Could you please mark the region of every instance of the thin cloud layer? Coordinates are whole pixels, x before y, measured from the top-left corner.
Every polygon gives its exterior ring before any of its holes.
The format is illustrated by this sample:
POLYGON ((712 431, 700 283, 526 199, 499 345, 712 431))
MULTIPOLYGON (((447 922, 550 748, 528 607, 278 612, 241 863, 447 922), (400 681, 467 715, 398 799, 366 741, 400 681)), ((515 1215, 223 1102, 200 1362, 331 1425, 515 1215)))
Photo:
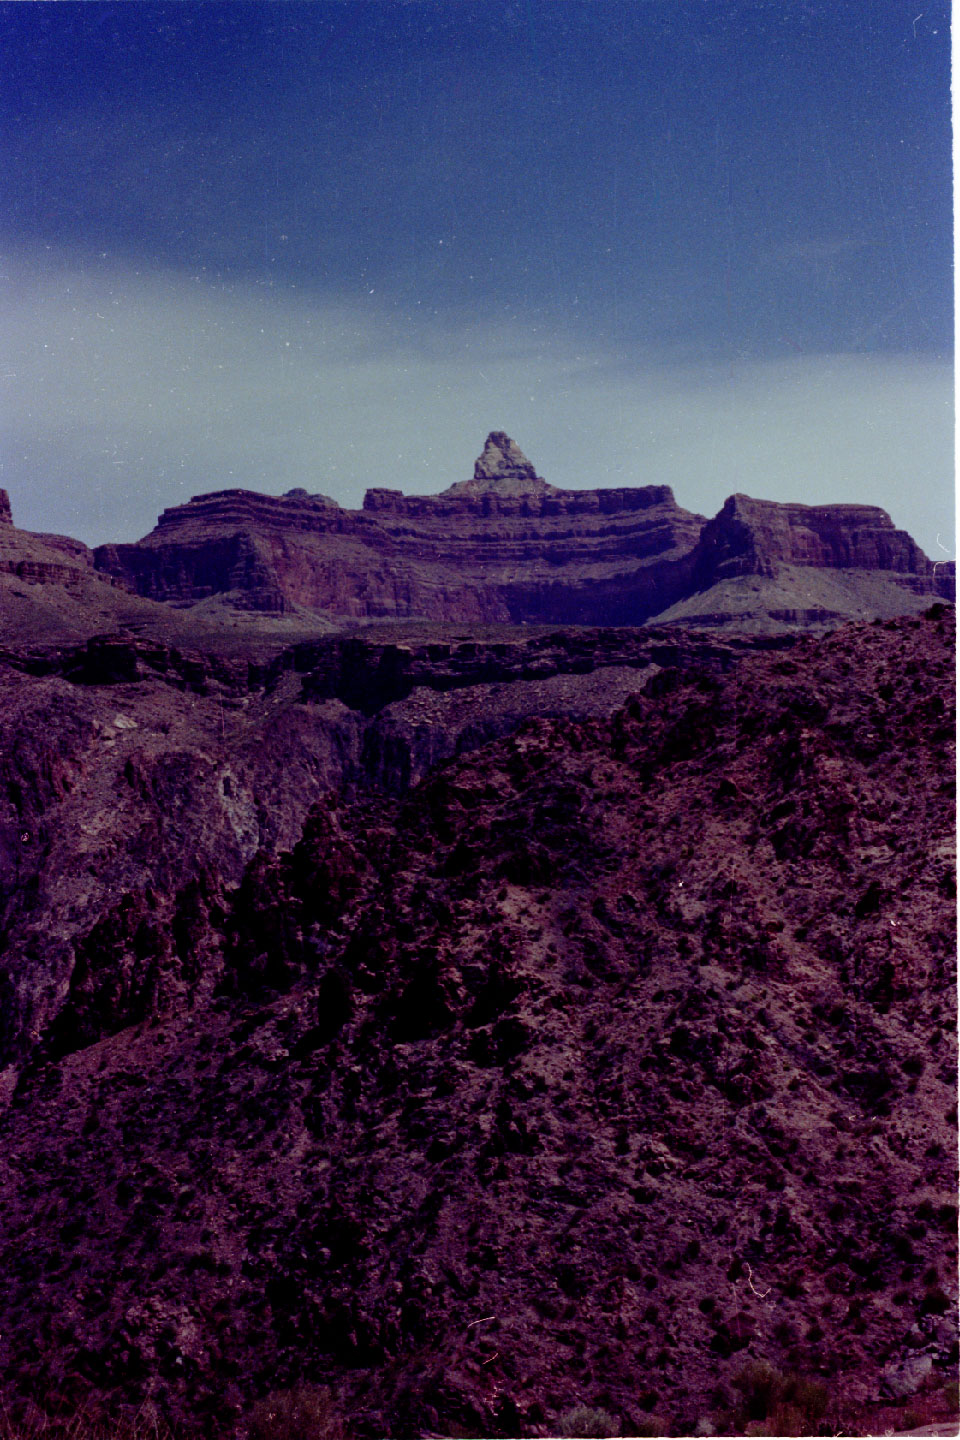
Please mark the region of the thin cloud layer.
POLYGON ((150 272, 46 252, 43 264, 23 253, 6 257, 0 366, 2 478, 21 526, 72 533, 92 543, 135 538, 151 529, 159 510, 205 490, 239 486, 277 493, 298 485, 357 507, 369 485, 429 494, 468 476, 488 429, 507 429, 549 481, 568 489, 667 482, 685 507, 711 515, 733 491, 807 503, 879 503, 937 559, 953 553, 952 374, 946 361, 907 355, 819 355, 745 362, 680 364, 667 354, 587 350, 561 329, 532 324, 477 325, 384 307, 375 294, 341 303, 303 290, 239 284, 226 288, 175 270, 150 272))

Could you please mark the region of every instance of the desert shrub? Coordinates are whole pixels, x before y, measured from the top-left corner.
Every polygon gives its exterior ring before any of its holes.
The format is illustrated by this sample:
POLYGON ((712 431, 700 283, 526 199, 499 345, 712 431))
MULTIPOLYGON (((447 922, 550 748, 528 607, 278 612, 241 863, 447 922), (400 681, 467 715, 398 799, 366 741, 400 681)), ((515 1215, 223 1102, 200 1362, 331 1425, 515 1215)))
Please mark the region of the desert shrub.
POLYGON ((761 1361, 751 1361, 739 1370, 733 1379, 733 1384, 741 1397, 739 1408, 745 1421, 759 1421, 767 1419, 782 1394, 783 1376, 773 1366, 761 1361))
POLYGON ((745 1428, 745 1433, 750 1436, 802 1437, 810 1435, 810 1426, 798 1409, 789 1405, 778 1405, 767 1420, 753 1421, 745 1428))
POLYGON ((952 1308, 950 1300, 941 1287, 933 1285, 927 1288, 918 1308, 920 1314, 944 1314, 952 1308))
POLYGON ((341 1418, 335 1408, 329 1390, 300 1383, 291 1390, 275 1392, 258 1401, 252 1409, 248 1430, 249 1440, 345 1440, 345 1432, 341 1418))
POLYGON ((632 1434, 637 1437, 647 1437, 647 1440, 655 1440, 668 1434, 668 1423, 654 1415, 639 1421, 632 1429, 632 1434))
POLYGON ((556 1435, 567 1440, 589 1440, 589 1437, 616 1437, 619 1433, 619 1422, 605 1410, 584 1405, 577 1405, 563 1414, 557 1424, 556 1435))
POLYGON ((825 1413, 829 1402, 829 1393, 825 1385, 811 1378, 795 1374, 784 1374, 766 1362, 752 1360, 733 1377, 733 1385, 740 1394, 739 1419, 744 1430, 755 1435, 765 1434, 791 1436, 807 1435, 813 1432, 825 1413))

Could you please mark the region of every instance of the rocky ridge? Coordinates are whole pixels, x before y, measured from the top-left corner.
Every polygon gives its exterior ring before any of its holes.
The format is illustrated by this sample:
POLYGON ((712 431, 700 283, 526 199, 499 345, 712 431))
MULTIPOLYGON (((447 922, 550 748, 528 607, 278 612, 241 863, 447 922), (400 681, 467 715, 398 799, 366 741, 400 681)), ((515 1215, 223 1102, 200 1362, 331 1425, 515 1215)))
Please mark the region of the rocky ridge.
POLYGON ((7 1405, 131 1413, 145 1402, 192 1431, 238 1428, 255 1397, 301 1380, 329 1385, 353 1435, 548 1435, 573 1403, 603 1406, 632 1434, 656 1416, 663 1434, 737 1428, 735 1377, 750 1358, 822 1379, 832 1390, 827 1425, 844 1429, 876 1399, 957 1376, 952 612, 936 605, 926 616, 731 646, 710 635, 545 634, 462 649, 438 637, 407 653, 326 645, 258 675, 194 670, 184 655, 87 645, 40 674, 36 655, 4 673, 4 894, 18 897, 5 934, 25 941, 6 994, 34 967, 33 1010, 20 994, 21 1042, 0 1127, 0 1370, 7 1405), (502 714, 504 732, 458 754, 455 733, 475 688, 488 715, 497 674, 506 697, 527 686, 579 686, 579 711, 502 714), (454 739, 445 765, 425 753, 424 776, 366 768, 363 737, 385 727, 454 739))
MULTIPOLYGON (((401 794, 439 763, 510 732, 531 715, 608 716, 658 668, 702 665, 724 673, 758 642, 701 640, 648 630, 502 632, 486 641, 435 637, 402 643, 335 637, 302 642, 266 659, 199 653, 144 638, 106 636, 51 651, 0 652, 0 955, 0 1070, 9 1092, 23 1060, 37 1049, 61 1046, 62 1008, 70 1006, 78 953, 122 897, 152 892, 165 915, 185 886, 199 883, 236 884, 255 853, 293 845, 309 807, 327 792, 401 794)), ((179 951, 160 960, 151 950, 140 958, 117 991, 97 1000, 112 1029, 121 1028, 165 997, 184 993, 179 951)), ((790 646, 789 637, 759 643, 790 646)))

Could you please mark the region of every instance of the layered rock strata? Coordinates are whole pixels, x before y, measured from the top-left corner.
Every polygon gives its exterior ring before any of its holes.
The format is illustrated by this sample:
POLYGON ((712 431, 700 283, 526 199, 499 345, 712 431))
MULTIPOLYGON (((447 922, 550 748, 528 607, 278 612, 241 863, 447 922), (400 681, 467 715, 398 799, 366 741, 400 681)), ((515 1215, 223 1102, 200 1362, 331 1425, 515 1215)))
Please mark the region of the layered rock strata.
POLYGON ((751 628, 834 623, 845 617, 915 610, 924 596, 952 596, 952 572, 931 564, 912 540, 877 507, 779 505, 734 495, 710 523, 678 506, 669 486, 570 491, 546 483, 507 434, 492 432, 470 478, 435 496, 407 496, 397 489, 369 489, 360 512, 345 510, 327 497, 298 490, 276 498, 236 489, 204 495, 163 513, 154 532, 136 544, 100 546, 94 562, 144 596, 182 606, 224 593, 239 607, 274 613, 300 609, 349 622, 389 619, 489 623, 639 624, 661 615, 681 621, 696 613, 713 623, 739 623, 751 628), (792 572, 834 571, 846 578, 811 603, 792 572), (744 578, 780 579, 782 593, 754 596, 744 578), (733 580, 733 598, 718 594, 719 610, 698 598, 733 580), (864 592, 863 575, 881 578, 864 592))
POLYGON ((692 581, 697 590, 704 591, 723 580, 750 575, 774 578, 783 566, 806 567, 815 569, 895 573, 898 583, 918 594, 936 593, 947 599, 952 595, 954 564, 936 566, 905 531, 896 529, 887 513, 877 507, 860 505, 809 506, 757 500, 738 493, 727 500, 718 515, 705 525, 693 556, 692 581))
POLYGON ((94 572, 93 552, 82 542, 66 536, 36 533, 22 530, 13 525, 9 496, 6 490, 0 490, 0 573, 14 576, 30 584, 51 583, 61 585, 76 593, 83 590, 87 581, 94 579, 107 584, 123 583, 121 579, 94 572))
POLYGON ((163 514, 155 531, 138 544, 99 547, 96 565, 123 578, 142 595, 187 605, 217 592, 234 592, 238 604, 270 611, 298 606, 351 620, 424 618, 453 622, 638 623, 684 593, 688 583, 689 558, 703 519, 679 508, 667 486, 565 493, 525 473, 522 465, 496 467, 490 459, 475 478, 438 496, 411 497, 384 488, 368 491, 361 512, 345 511, 331 502, 295 493, 276 499, 237 490, 202 496, 163 514))
POLYGON ((684 591, 688 579, 686 562, 703 520, 677 507, 668 486, 651 486, 636 490, 565 492, 545 483, 510 439, 497 431, 489 437, 472 479, 435 496, 409 496, 387 489, 369 490, 361 512, 344 511, 327 499, 294 492, 277 500, 238 490, 202 496, 163 514, 154 533, 134 546, 103 546, 97 553, 97 566, 125 576, 142 595, 189 604, 218 590, 237 592, 239 602, 268 609, 296 605, 353 619, 422 617, 468 623, 509 622, 637 623, 684 591))

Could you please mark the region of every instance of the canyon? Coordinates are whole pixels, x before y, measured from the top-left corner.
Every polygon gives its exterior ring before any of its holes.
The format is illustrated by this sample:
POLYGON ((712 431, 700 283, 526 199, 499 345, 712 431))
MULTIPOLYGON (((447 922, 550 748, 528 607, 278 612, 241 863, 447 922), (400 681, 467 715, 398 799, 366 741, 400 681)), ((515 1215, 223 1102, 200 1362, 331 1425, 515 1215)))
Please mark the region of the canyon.
POLYGON ((868 1433, 899 1426, 908 1403, 937 1420, 955 1405, 957 1248, 953 577, 872 506, 802 507, 733 496, 712 521, 680 509, 667 487, 565 492, 547 484, 506 436, 494 431, 470 478, 433 497, 372 490, 358 513, 318 496, 217 492, 168 511, 143 542, 101 547, 18 529, 0 501, 0 1258, 0 1401, 17 1423, 55 1426, 80 1413, 111 1425, 146 1415, 184 1435, 245 1436, 259 1405, 310 1386, 335 1415, 326 1437, 551 1436, 578 1405, 604 1411, 622 1434, 761 1433, 868 1433), (764 1410, 745 1377, 774 1371, 823 1401, 817 1418, 764 1410))

